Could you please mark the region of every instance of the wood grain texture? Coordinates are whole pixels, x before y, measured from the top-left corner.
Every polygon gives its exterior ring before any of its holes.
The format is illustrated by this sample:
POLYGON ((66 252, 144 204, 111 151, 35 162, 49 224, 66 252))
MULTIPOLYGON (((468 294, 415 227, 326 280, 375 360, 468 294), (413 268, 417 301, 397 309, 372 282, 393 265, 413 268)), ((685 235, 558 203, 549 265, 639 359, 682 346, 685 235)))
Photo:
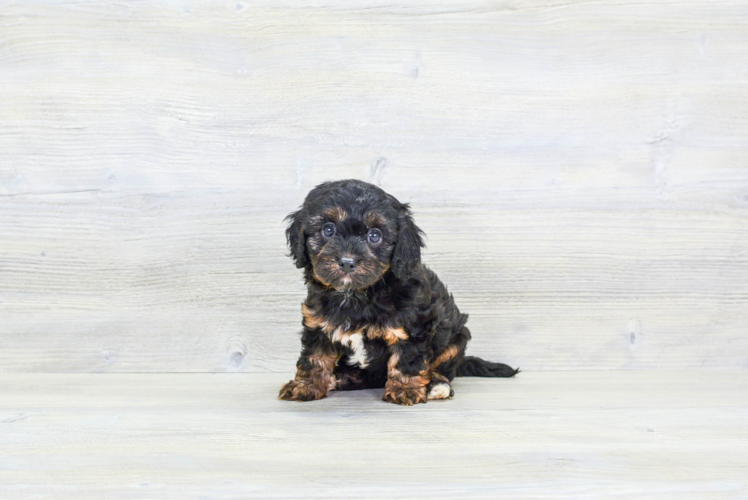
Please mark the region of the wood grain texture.
POLYGON ((412 2, 395 6, 385 2, 167 2, 0 2, 0 371, 291 371, 298 352, 299 305, 305 293, 299 275, 285 255, 282 220, 318 181, 355 177, 377 183, 412 206, 429 242, 424 260, 438 272, 467 314, 475 338, 468 352, 534 370, 692 368, 748 369, 748 7, 744 1, 642 2, 412 2))
POLYGON ((275 400, 279 386, 288 378, 278 374, 0 374, 3 403, 0 415, 0 496, 5 499, 113 499, 348 498, 441 499, 486 498, 582 499, 615 498, 744 499, 748 494, 748 376, 744 373, 641 371, 621 372, 562 372, 524 373, 512 380, 456 379, 454 399, 403 408, 381 401, 382 390, 342 392, 317 402, 297 403, 275 400))

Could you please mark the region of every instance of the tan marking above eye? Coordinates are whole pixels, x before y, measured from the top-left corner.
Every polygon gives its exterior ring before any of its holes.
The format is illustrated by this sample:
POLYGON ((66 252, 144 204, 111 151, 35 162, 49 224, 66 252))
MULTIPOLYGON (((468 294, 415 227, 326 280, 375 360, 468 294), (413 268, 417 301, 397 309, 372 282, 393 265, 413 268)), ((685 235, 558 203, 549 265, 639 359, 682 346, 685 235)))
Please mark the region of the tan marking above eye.
POLYGON ((340 207, 336 206, 323 210, 323 214, 327 216, 334 221, 338 222, 346 219, 347 215, 346 211, 340 207))
POLYGON ((383 226, 386 224, 387 220, 383 215, 377 212, 370 211, 364 214, 364 222, 367 227, 371 228, 374 226, 383 226))

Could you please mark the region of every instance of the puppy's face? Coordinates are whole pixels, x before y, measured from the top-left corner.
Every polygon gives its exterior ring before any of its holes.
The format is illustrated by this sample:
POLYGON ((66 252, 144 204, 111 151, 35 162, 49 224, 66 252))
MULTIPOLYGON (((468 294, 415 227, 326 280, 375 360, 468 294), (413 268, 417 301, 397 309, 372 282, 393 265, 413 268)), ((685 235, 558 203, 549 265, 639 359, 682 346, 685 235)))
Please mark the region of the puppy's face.
POLYGON ((390 258, 396 239, 396 222, 382 214, 382 207, 349 205, 343 206, 332 204, 323 209, 321 213, 311 215, 307 230, 306 247, 312 266, 314 277, 320 282, 339 290, 356 289, 364 289, 377 282, 390 267, 390 258))
POLYGON ((419 230, 413 222, 408 207, 374 185, 352 180, 327 183, 318 186, 310 192, 300 210, 289 215, 291 223, 287 231, 287 236, 292 255, 298 267, 308 268, 313 279, 327 286, 343 291, 364 289, 379 281, 390 268, 400 279, 405 279, 420 260, 420 249, 423 245, 419 230))

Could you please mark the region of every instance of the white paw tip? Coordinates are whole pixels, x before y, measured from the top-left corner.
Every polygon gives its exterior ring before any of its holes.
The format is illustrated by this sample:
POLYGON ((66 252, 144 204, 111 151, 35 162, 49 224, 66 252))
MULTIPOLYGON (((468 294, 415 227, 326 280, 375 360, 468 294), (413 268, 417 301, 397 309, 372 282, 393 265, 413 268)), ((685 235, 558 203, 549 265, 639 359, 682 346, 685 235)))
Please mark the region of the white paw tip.
POLYGON ((441 382, 443 383, 438 383, 432 386, 428 394, 428 399, 449 399, 451 392, 451 387, 449 384, 441 382))

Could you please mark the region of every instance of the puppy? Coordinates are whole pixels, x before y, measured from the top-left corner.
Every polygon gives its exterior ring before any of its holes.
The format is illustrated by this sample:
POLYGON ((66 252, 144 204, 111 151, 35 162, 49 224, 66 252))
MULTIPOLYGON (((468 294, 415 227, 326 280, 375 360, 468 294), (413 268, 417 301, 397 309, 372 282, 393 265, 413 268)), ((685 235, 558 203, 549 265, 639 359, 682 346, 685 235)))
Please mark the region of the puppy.
POLYGON ((466 345, 471 336, 466 324, 468 316, 460 312, 446 288, 433 272, 421 263, 422 231, 415 225, 409 207, 376 186, 356 180, 321 183, 309 193, 300 209, 286 218, 290 223, 286 232, 291 257, 304 272, 308 295, 302 306, 302 348, 295 377, 280 390, 279 399, 305 401, 321 399, 330 391, 384 387, 384 401, 405 405, 425 403, 430 399, 448 399, 454 395, 450 382, 457 376, 512 377, 519 371, 508 366, 465 355, 466 345))

